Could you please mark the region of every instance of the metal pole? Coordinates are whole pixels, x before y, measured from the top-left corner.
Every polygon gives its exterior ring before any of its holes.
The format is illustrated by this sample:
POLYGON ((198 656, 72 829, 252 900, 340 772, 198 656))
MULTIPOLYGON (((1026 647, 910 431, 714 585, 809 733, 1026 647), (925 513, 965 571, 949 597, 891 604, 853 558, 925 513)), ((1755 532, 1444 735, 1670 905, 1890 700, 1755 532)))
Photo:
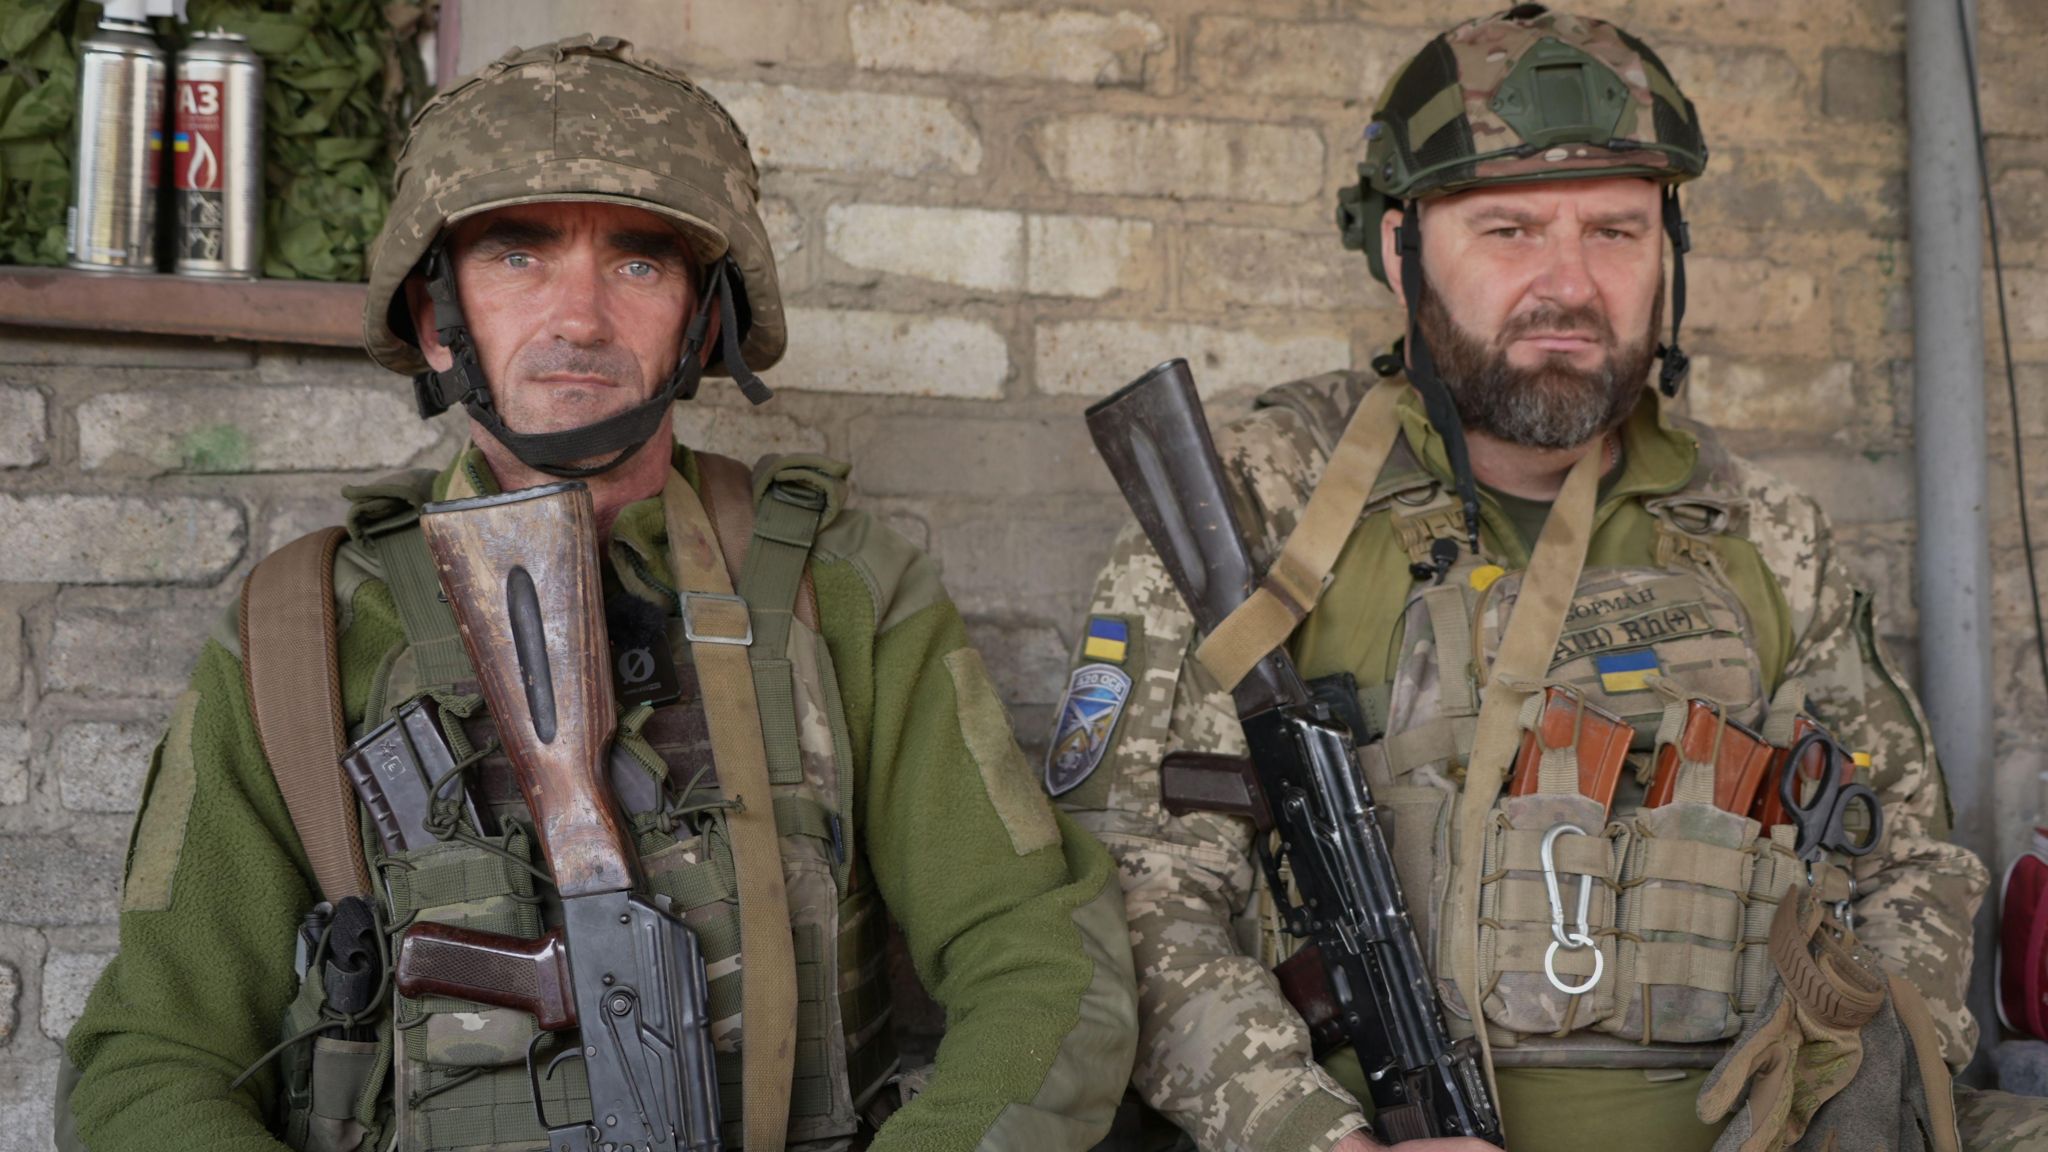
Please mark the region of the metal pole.
MULTIPOLYGON (((1981 193, 1965 57, 1965 34, 1974 40, 1975 8, 1959 9, 1959 0, 1907 0, 1907 59, 1917 502, 1916 580, 1920 615, 1922 696, 1957 818, 1954 840, 1977 852, 1994 871, 1999 863, 1995 838, 1991 632, 1991 574, 1988 542, 1981 193)), ((1990 978, 1995 937, 1990 901, 1977 920, 1969 1002, 1987 1038, 1995 1038, 1997 1024, 1990 978)))

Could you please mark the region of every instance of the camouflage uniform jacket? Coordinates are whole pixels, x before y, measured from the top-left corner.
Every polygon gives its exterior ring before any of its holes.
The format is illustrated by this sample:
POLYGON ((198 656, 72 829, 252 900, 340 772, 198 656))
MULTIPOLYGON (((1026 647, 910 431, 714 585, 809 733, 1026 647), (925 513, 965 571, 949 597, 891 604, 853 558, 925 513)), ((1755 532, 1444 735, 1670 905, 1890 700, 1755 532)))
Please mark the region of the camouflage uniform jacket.
MULTIPOLYGON (((1364 1122, 1352 1099, 1311 1059, 1308 1032, 1281 993, 1260 957, 1263 901, 1248 821, 1212 814, 1168 815, 1159 803, 1158 764, 1166 752, 1187 749, 1243 754, 1243 741, 1229 697, 1193 658, 1194 623, 1142 535, 1133 524, 1122 533, 1095 586, 1091 613, 1129 620, 1131 695, 1100 766, 1063 802, 1119 859, 1139 979, 1141 1037, 1134 1080, 1148 1102, 1193 1134, 1203 1151, 1322 1149, 1364 1122)), ((1624 429, 1625 465, 1603 488, 1588 564, 1649 564, 1641 534, 1622 531, 1621 507, 1703 481, 1748 503, 1747 541, 1756 583, 1782 599, 1785 636, 1764 659, 1766 692, 1788 674, 1804 678, 1814 713, 1854 748, 1870 750, 1889 828, 1886 843, 1858 867, 1860 936, 1923 991, 1940 1025, 1946 1058, 1959 1066, 1973 1049, 1977 1028, 1964 1004, 1971 920, 1989 881, 1977 857, 1947 841, 1951 817, 1919 705, 1877 647, 1866 593, 1853 586, 1816 502, 1719 447, 1707 430, 1674 424, 1651 394, 1624 429)), ((1218 451, 1241 490, 1246 530, 1262 560, 1277 554, 1314 489, 1333 439, 1365 386, 1356 374, 1339 373, 1292 385, 1310 405, 1269 403, 1217 433, 1218 451), (1319 403, 1330 419, 1305 420, 1319 403)), ((1359 668, 1360 688, 1394 645, 1411 557, 1393 542, 1384 501, 1369 505, 1336 568, 1336 580, 1373 578, 1399 590, 1386 607, 1320 629, 1314 613, 1291 642, 1305 677, 1359 668)), ((1398 408, 1407 445, 1428 472, 1448 483, 1443 446, 1411 390, 1398 408)), ((1528 549, 1496 502, 1486 496, 1482 550, 1510 570, 1526 562, 1528 549)), ((1340 598, 1334 584, 1322 606, 1340 598)))
MULTIPOLYGON (((1121 904, 1110 858, 1048 805, 1011 737, 1002 705, 929 558, 869 516, 835 503, 808 556, 821 642, 837 672, 849 769, 859 777, 846 827, 847 866, 880 891, 925 985, 947 1010, 949 1026, 924 1092, 885 1122, 872 1148, 1085 1149, 1107 1130, 1135 1042, 1134 996, 1121 904)), ((300 919, 316 897, 311 868, 254 731, 232 615, 205 646, 153 765, 129 854, 120 921, 120 952, 97 984, 67 1046, 80 1078, 70 1101, 78 1135, 94 1152, 276 1149, 281 1075, 273 1063, 238 1084, 236 1076, 273 1046, 294 994, 293 945, 300 919)), ((356 734, 377 720, 371 701, 411 658, 390 587, 371 554, 348 544, 336 565, 344 714, 356 734)), ((622 508, 607 545, 610 572, 673 601, 661 497, 622 508)), ((429 1146, 534 1147, 533 1138, 489 1138, 496 1117, 532 1117, 525 1089, 477 1099, 468 1138, 420 1137, 429 1146)), ((475 451, 461 463, 480 492, 496 491, 475 451)), ((676 468, 694 483, 692 456, 679 448, 676 468)), ((445 494, 454 466, 434 481, 433 495, 445 494)))

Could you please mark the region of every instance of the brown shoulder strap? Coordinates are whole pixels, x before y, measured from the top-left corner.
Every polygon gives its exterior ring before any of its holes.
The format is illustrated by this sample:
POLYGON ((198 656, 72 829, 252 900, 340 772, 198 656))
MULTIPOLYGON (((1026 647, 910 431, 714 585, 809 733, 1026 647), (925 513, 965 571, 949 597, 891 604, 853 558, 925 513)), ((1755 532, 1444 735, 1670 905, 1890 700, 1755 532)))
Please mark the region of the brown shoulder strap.
POLYGON ((337 900, 370 892, 355 799, 338 762, 347 742, 338 664, 337 622, 333 586, 334 557, 347 532, 338 526, 306 535, 271 554, 252 570, 243 589, 239 623, 247 692, 257 733, 325 900, 337 900))
POLYGON ((751 1152, 780 1152, 785 1147, 797 1040, 797 978, 788 902, 757 692, 748 648, 754 641, 753 624, 745 603, 738 599, 711 515, 679 474, 671 472, 663 498, 672 566, 685 597, 684 611, 720 784, 734 805, 726 820, 739 900, 741 981, 743 1146, 751 1152))
MULTIPOLYGON (((752 469, 735 458, 706 452, 696 452, 696 458, 701 489, 700 498, 712 523, 714 533, 723 552, 729 578, 737 586, 752 538, 755 515, 752 469)), ((814 585, 807 565, 802 576, 795 606, 795 616, 815 632, 818 627, 818 610, 814 585)))
POLYGON ((1360 402, 1335 447, 1293 532, 1255 591, 1207 635, 1195 655, 1226 690, 1233 688, 1267 655, 1284 643, 1318 602, 1334 564, 1354 529, 1400 433, 1395 407, 1408 386, 1403 378, 1382 379, 1360 402))

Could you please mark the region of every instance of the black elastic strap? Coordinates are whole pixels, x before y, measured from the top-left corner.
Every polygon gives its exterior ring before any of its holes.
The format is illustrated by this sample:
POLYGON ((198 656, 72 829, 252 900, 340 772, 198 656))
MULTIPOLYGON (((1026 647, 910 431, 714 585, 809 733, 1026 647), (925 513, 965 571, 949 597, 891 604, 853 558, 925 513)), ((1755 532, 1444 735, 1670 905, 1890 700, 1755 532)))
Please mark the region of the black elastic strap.
POLYGON ((1480 506, 1461 419, 1454 402, 1437 371, 1432 353, 1420 329, 1419 312, 1424 283, 1421 257, 1422 241, 1418 205, 1411 202, 1402 222, 1396 229, 1397 248, 1401 256, 1403 290, 1408 314, 1406 353, 1410 379, 1421 393, 1429 421, 1445 439, 1446 451, 1463 509, 1468 544, 1474 557, 1479 557, 1480 506))
POLYGON ((773 393, 744 363, 731 279, 741 274, 728 256, 714 264, 685 332, 676 367, 660 391, 643 403, 593 424, 557 432, 521 433, 508 428, 496 410, 462 312, 452 266, 442 244, 430 251, 424 277, 436 311, 436 330, 454 360, 448 371, 423 373, 414 383, 423 418, 433 416, 457 403, 523 463, 549 475, 577 480, 607 472, 624 463, 658 431, 662 417, 674 400, 694 398, 703 372, 702 350, 714 301, 722 308, 721 352, 724 365, 752 404, 764 403, 773 393), (592 466, 574 462, 608 454, 608 458, 592 466))
POLYGON ((1662 202, 1662 221, 1673 251, 1671 306, 1671 334, 1669 342, 1660 346, 1658 352, 1662 362, 1659 374, 1659 388, 1666 397, 1675 397, 1689 376, 1690 358, 1680 347, 1680 331, 1686 308, 1686 284, 1685 257, 1691 246, 1688 226, 1683 218, 1677 186, 1665 187, 1662 202))
MULTIPOLYGON (((722 316, 720 327, 722 364, 750 403, 758 406, 772 398, 773 392, 744 362, 741 352, 741 344, 744 335, 740 308, 736 306, 732 283, 742 275, 728 256, 720 261, 720 265, 706 291, 707 296, 715 289, 721 302, 722 316)), ((685 399, 694 398, 695 386, 694 378, 685 399)))

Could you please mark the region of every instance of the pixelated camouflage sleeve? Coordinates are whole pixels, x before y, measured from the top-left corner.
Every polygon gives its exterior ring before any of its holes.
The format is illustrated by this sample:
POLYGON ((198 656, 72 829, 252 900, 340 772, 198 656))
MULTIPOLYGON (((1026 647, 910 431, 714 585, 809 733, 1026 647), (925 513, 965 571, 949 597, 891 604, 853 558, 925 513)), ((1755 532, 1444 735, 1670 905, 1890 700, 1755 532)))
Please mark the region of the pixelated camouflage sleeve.
POLYGON ((1871 754, 1871 783, 1884 803, 1885 842, 1856 866, 1858 935, 1922 992, 1940 1030, 1945 1060, 1957 1068, 1968 1061, 1979 1032, 1965 1001, 1972 956, 1972 919, 1988 888, 1987 869, 1973 853, 1949 841, 1950 813, 1926 720, 1914 695, 1877 641, 1869 594, 1853 585, 1837 553, 1827 518, 1809 498, 1760 477, 1751 487, 1752 515, 1767 520, 1755 534, 1784 590, 1795 622, 1805 622, 1786 673, 1805 682, 1810 710, 1851 749, 1871 754))
MULTIPOLYGON (((1230 699, 1192 659, 1194 624, 1163 568, 1134 524, 1121 534, 1096 585, 1090 613, 1125 620, 1132 630, 1131 695, 1098 772, 1108 777, 1107 789, 1081 789, 1067 804, 1075 819, 1103 840, 1117 861, 1130 923, 1139 994, 1140 1035, 1134 1082, 1147 1101, 1193 1136, 1201 1150, 1323 1150, 1365 1124, 1356 1104, 1312 1059, 1308 1031, 1248 942, 1232 929, 1256 896, 1249 822, 1210 814, 1169 815, 1159 802, 1159 761, 1169 750, 1184 749, 1243 754, 1243 740, 1230 699)), ((1252 529, 1262 547, 1285 535, 1312 479, 1303 447, 1286 437, 1292 417, 1262 412, 1252 427, 1218 432, 1219 451, 1253 490, 1252 529)))

